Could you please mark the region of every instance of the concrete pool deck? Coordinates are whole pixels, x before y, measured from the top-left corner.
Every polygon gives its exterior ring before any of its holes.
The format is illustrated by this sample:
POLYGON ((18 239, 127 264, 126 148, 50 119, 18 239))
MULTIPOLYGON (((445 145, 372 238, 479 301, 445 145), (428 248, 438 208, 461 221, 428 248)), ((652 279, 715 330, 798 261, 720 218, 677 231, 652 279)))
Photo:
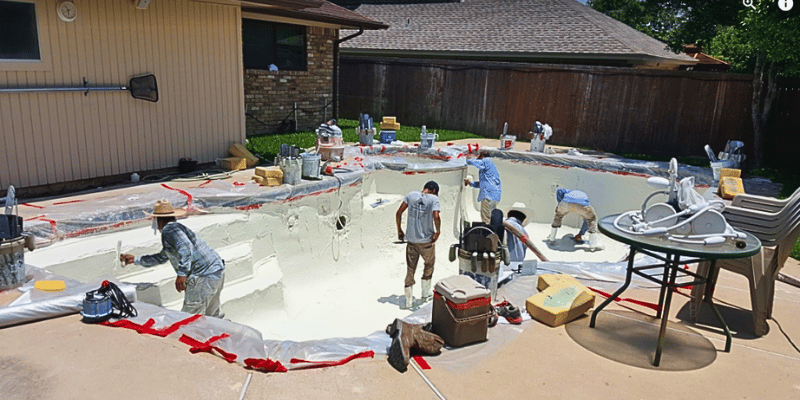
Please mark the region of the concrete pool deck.
MULTIPOLYGON (((699 393, 711 398, 797 398, 800 394, 800 350, 800 323, 793 317, 800 302, 800 289, 777 282, 774 317, 767 337, 755 338, 748 333, 752 330, 747 282, 743 277, 722 271, 715 297, 735 337, 731 353, 723 353, 724 335, 715 326, 710 312, 704 308, 698 325, 687 324, 690 330, 706 338, 711 347, 698 348, 698 358, 690 355, 683 360, 685 370, 676 372, 647 367, 655 347, 643 342, 639 356, 617 362, 599 355, 593 345, 576 336, 576 326, 549 328, 535 321, 526 321, 521 327, 523 331, 509 343, 482 360, 465 357, 464 364, 457 372, 435 366, 424 373, 447 399, 552 397, 557 398, 686 398, 699 393), (701 361, 700 353, 707 357, 710 350, 713 357, 709 363, 701 361)), ((190 354, 187 346, 173 339, 137 334, 131 331, 84 324, 77 315, 0 329, 0 397, 48 399, 116 397, 121 398, 239 398, 248 376, 253 374, 243 398, 320 398, 339 399, 362 398, 437 398, 413 368, 401 375, 389 366, 384 356, 379 355, 372 359, 358 359, 339 367, 271 374, 252 372, 206 353, 190 354)), ((671 329, 680 326, 688 313, 688 297, 675 295, 671 312, 671 329)), ((654 302, 659 292, 649 289, 631 289, 623 296, 654 302)), ((616 303, 606 310, 622 328, 626 313, 616 316, 615 312, 633 313, 616 303)), ((800 264, 790 258, 783 271, 791 276, 800 276, 800 264)), ((679 352, 667 347, 664 352, 664 364, 679 352)), ((231 179, 248 179, 251 171, 237 172, 231 179)), ((484 139, 486 147, 496 145, 498 140, 484 139)), ((105 196, 104 192, 92 192, 80 196, 105 196)), ((614 348, 622 345, 609 339, 607 346, 614 348)), ((588 324, 588 318, 583 318, 571 324, 588 324)), ((632 306, 637 311, 651 313, 647 308, 632 306)), ((573 233, 573 229, 565 228, 558 235, 573 233)), ((655 327, 652 333, 642 339, 655 339, 655 327)), ((623 332, 611 338, 626 340, 623 332)), ((523 151, 528 143, 516 143, 523 151)))
MULTIPOLYGON (((129 330, 84 324, 77 315, 0 329, 0 393, 4 399, 92 399, 96 398, 209 399, 239 399, 249 374, 251 378, 243 398, 329 399, 436 399, 436 395, 412 368, 402 374, 394 370, 383 356, 355 360, 341 366, 311 370, 266 374, 247 370, 206 353, 190 354, 187 346, 174 340, 138 334, 129 330)), ((774 318, 768 321, 771 332, 758 339, 748 333, 752 326, 746 280, 741 276, 722 271, 715 298, 734 335, 731 353, 723 353, 724 335, 714 326, 712 314, 704 307, 699 324, 687 326, 713 343, 716 358, 708 365, 684 371, 668 371, 645 367, 654 349, 648 345, 642 345, 641 359, 623 363, 604 358, 575 341, 566 327, 551 328, 534 321, 527 321, 521 326, 524 330, 516 339, 466 371, 456 373, 443 369, 424 370, 427 377, 447 399, 530 398, 545 397, 550 398, 679 399, 700 396, 711 399, 796 398, 800 395, 800 319, 795 318, 800 298, 800 289, 778 282, 776 288, 774 318)), ((687 297, 676 294, 670 317, 670 327, 681 324, 688 312, 687 297)), ((658 296, 655 290, 632 289, 625 296, 653 300, 658 296)), ((784 268, 784 273, 800 277, 800 262, 790 259, 784 268)), ((607 310, 612 313, 626 309, 612 303, 607 310)), ((663 358, 666 362, 675 349, 666 347, 663 358)), ((571 324, 589 324, 585 316, 571 324)), ((682 360, 691 367, 693 356, 682 360)), ((650 310, 633 306, 644 313, 650 310)), ((617 346, 612 339, 608 346, 617 346)))

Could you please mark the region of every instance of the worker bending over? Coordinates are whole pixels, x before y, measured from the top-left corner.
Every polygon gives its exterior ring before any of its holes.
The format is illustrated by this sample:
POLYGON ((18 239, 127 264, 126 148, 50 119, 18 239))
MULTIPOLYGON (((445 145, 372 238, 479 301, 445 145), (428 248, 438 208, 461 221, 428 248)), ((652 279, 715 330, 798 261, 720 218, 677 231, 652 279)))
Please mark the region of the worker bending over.
MULTIPOLYGON (((589 248, 593 250, 599 250, 605 247, 600 243, 597 231, 597 216, 590 202, 588 195, 582 191, 578 190, 571 190, 564 188, 558 188, 556 192, 556 197, 558 204, 555 210, 555 215, 551 227, 551 232, 548 238, 549 243, 555 242, 557 230, 561 226, 563 217, 572 211, 582 216, 589 232, 589 248)), ((581 235, 585 232, 582 228, 580 232, 575 238, 576 241, 582 240, 581 235)))

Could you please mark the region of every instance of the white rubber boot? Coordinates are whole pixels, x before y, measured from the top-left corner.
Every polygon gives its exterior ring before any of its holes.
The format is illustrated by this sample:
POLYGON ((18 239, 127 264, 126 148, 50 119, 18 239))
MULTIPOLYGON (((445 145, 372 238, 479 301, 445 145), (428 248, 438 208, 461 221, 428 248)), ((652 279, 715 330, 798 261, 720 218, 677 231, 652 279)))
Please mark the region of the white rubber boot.
POLYGON ((421 280, 421 302, 424 303, 428 301, 432 298, 431 285, 431 280, 421 280))
POLYGON ((553 228, 555 227, 551 228, 551 232, 548 238, 548 242, 552 243, 556 241, 556 236, 558 228, 553 228))
POLYGON ((413 307, 413 286, 408 286, 410 287, 405 287, 405 309, 412 309, 413 307))
POLYGON ((601 242, 598 233, 589 233, 589 248, 592 250, 603 250, 604 246, 601 242))

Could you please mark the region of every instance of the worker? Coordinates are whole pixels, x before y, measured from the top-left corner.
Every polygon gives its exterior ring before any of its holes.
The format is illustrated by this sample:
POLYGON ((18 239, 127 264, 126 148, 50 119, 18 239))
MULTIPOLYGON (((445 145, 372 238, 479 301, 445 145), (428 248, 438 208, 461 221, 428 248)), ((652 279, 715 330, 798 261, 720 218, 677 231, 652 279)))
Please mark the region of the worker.
POLYGON ((120 259, 125 265, 134 264, 146 267, 150 267, 162 264, 169 260, 177 274, 175 282, 175 287, 178 292, 186 291, 183 304, 182 311, 191 314, 199 314, 221 318, 225 317, 220 307, 220 295, 224 282, 224 262, 216 251, 212 249, 190 229, 176 221, 176 218, 185 215, 186 211, 173 208, 169 201, 165 200, 156 201, 153 213, 148 215, 153 217, 156 227, 161 233, 162 249, 159 253, 137 257, 130 254, 120 254, 120 259))
POLYGON ((511 226, 510 234, 506 235, 506 244, 509 251, 509 269, 515 270, 518 269, 520 264, 524 261, 527 249, 527 245, 521 241, 520 237, 527 238, 528 234, 524 228, 527 223, 527 215, 525 214, 526 208, 524 203, 516 202, 507 213, 507 217, 504 223, 505 226, 511 226))
POLYGON ((473 183, 468 176, 465 180, 465 186, 471 186, 480 189, 478 199, 481 204, 481 218, 483 223, 489 224, 491 220, 491 214, 500 200, 502 190, 500 178, 498 171, 491 158, 487 158, 488 150, 481 149, 476 159, 472 160, 466 160, 467 164, 474 166, 479 170, 479 180, 473 183))
POLYGON ((421 302, 423 303, 432 297, 431 286, 431 281, 434 270, 435 256, 435 243, 441 234, 440 206, 438 197, 439 187, 435 181, 429 181, 424 186, 422 192, 412 191, 406 195, 396 213, 396 221, 398 240, 407 242, 406 253, 407 273, 405 279, 405 309, 413 308, 413 286, 415 282, 414 276, 420 255, 423 259, 424 267, 421 283, 421 302), (403 213, 408 209, 407 228, 405 233, 401 227, 403 213))
MULTIPOLYGON (((584 192, 579 190, 571 190, 564 188, 558 188, 556 191, 556 197, 558 204, 556 208, 550 235, 548 238, 549 243, 555 242, 557 230, 561 225, 563 217, 572 211, 582 216, 589 232, 589 248, 593 250, 599 250, 605 247, 600 243, 597 231, 597 217, 595 211, 591 205, 588 195, 584 192)), ((577 237, 582 239, 581 236, 585 231, 581 230, 577 237)))

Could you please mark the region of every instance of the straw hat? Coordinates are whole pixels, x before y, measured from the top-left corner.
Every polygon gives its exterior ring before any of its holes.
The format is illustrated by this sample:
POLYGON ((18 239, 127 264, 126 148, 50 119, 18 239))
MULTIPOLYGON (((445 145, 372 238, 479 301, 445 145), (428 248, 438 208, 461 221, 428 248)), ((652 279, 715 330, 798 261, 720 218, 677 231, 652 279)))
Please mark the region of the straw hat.
POLYGON ((153 213, 149 213, 145 212, 145 214, 154 217, 179 217, 185 215, 187 211, 180 209, 173 209, 171 203, 167 200, 158 200, 155 204, 153 213))
POLYGON ((515 202, 509 210, 509 212, 514 211, 524 214, 524 218, 520 221, 523 226, 527 225, 528 217, 533 214, 531 210, 527 208, 525 204, 521 202, 515 202))

